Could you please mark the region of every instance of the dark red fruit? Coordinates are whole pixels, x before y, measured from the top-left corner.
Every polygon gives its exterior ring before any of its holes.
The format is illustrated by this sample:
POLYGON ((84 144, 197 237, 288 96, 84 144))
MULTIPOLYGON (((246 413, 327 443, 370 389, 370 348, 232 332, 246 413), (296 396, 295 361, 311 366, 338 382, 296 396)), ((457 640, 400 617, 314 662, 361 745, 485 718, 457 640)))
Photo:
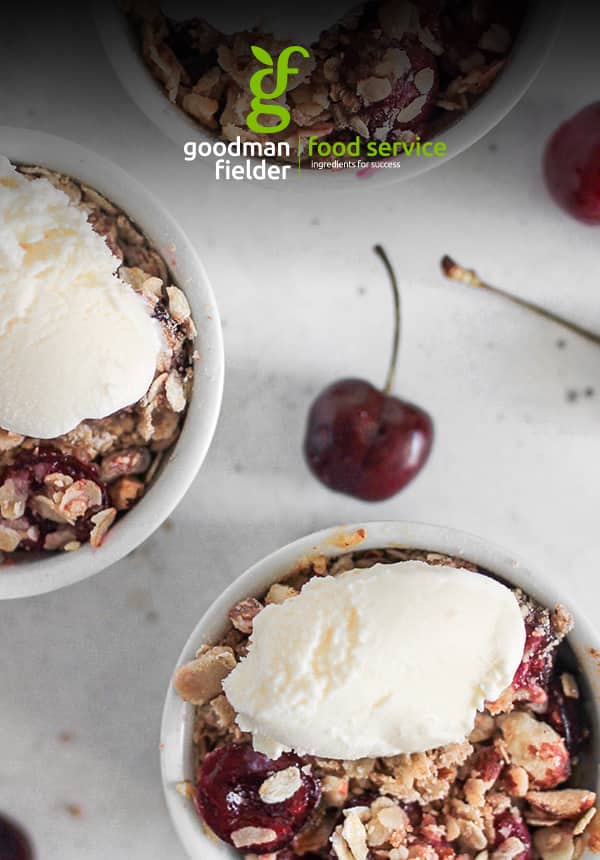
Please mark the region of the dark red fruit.
POLYGON ((433 109, 438 89, 438 78, 436 58, 414 38, 407 38, 401 41, 400 46, 408 56, 409 64, 404 74, 397 78, 388 97, 369 106, 364 113, 365 120, 371 134, 380 139, 386 137, 395 129, 421 131, 424 122, 433 109), (415 80, 418 73, 431 69, 431 84, 427 89, 419 88, 415 80), (412 110, 407 119, 403 119, 403 112, 417 101, 418 110, 412 110), (386 135, 382 135, 381 129, 385 129, 386 135))
POLYGON ((548 648, 548 639, 537 627, 532 630, 526 628, 527 632, 525 655, 515 675, 513 682, 514 690, 525 691, 527 695, 527 700, 536 703, 543 703, 546 698, 546 688, 552 666, 552 653, 548 648))
MULTIPOLYGON (((77 540, 84 542, 88 540, 92 529, 91 517, 108 504, 107 489, 94 465, 86 463, 71 455, 66 455, 51 447, 41 447, 36 449, 20 451, 12 464, 4 469, 0 478, 0 485, 10 478, 26 490, 30 499, 45 491, 44 478, 51 473, 60 473, 68 476, 75 480, 89 480, 97 484, 102 493, 102 506, 88 509, 85 516, 78 519, 73 526, 77 540)), ((22 524, 26 530, 27 524, 37 527, 39 538, 35 540, 23 540, 18 547, 23 550, 37 550, 43 548, 45 537, 59 527, 56 523, 44 519, 30 508, 28 503, 22 524)))
POLYGON ((207 756, 199 772, 195 801, 198 812, 207 824, 223 841, 233 844, 232 834, 244 828, 250 827, 272 830, 276 835, 272 841, 256 845, 243 845, 244 852, 261 854, 275 852, 289 845, 293 838, 307 821, 320 799, 320 789, 316 779, 302 771, 303 761, 293 754, 285 754, 275 761, 257 752, 249 745, 232 745, 218 748, 207 756), (301 786, 292 797, 281 803, 267 804, 260 798, 259 789, 266 779, 277 772, 294 766, 300 768, 301 786))
POLYGON ((528 604, 529 610, 525 620, 526 639, 523 658, 512 682, 512 687, 517 693, 517 699, 531 702, 540 705, 546 705, 548 686, 553 669, 557 650, 560 640, 553 629, 549 611, 538 605, 528 604))
POLYGON ((494 818, 494 825, 496 836, 494 844, 494 848, 498 848, 503 842, 512 837, 519 839, 524 846, 524 850, 520 853, 514 856, 511 860, 533 860, 532 838, 529 829, 523 820, 519 811, 516 808, 510 807, 494 818))
POLYGON ((548 690, 548 705, 546 713, 543 718, 564 738, 567 749, 571 755, 575 755, 589 736, 589 728, 585 713, 580 699, 565 696, 559 672, 556 672, 551 678, 548 690))
POLYGON ((1 816, 0 817, 0 860, 33 860, 33 851, 29 841, 21 829, 13 822, 1 816))
POLYGON ((37 488, 43 487, 44 478, 49 474, 56 472, 67 475, 75 481, 84 479, 95 482, 102 490, 106 501, 106 489, 99 477, 98 471, 94 465, 86 463, 71 455, 66 455, 51 447, 41 447, 33 450, 24 450, 16 456, 14 464, 8 468, 3 476, 3 480, 9 477, 12 469, 24 470, 28 471, 33 485, 37 488))
POLYGON ((551 194, 557 203, 571 215, 587 224, 600 224, 600 102, 595 102, 582 110, 558 128, 551 138, 546 149, 544 164, 546 181, 551 194))
POLYGON ((410 825, 411 825, 415 831, 421 825, 423 817, 423 810, 418 802, 403 803, 402 806, 408 817, 410 825))
MULTIPOLYGON (((283 851, 277 853, 276 860, 298 860, 299 856, 297 853, 292 850, 288 849, 284 849, 283 851)), ((322 855, 311 852, 301 854, 302 860, 322 860, 322 855)), ((335 860, 339 860, 336 857, 335 860)))
POLYGON ((309 413, 304 445, 305 456, 310 469, 320 481, 332 489, 368 501, 379 501, 389 498, 405 487, 419 472, 427 460, 433 442, 433 424, 428 414, 417 406, 391 395, 397 360, 400 328, 398 287, 393 270, 383 249, 377 246, 375 250, 383 261, 390 276, 395 302, 395 332, 393 353, 385 389, 379 390, 366 380, 346 379, 333 383, 318 396, 309 413))
POLYGON ((305 452, 310 468, 321 481, 332 489, 369 501, 377 501, 391 497, 408 484, 422 468, 430 452, 433 434, 432 421, 419 407, 383 393, 365 380, 347 379, 334 383, 317 398, 310 411, 305 446, 305 452))

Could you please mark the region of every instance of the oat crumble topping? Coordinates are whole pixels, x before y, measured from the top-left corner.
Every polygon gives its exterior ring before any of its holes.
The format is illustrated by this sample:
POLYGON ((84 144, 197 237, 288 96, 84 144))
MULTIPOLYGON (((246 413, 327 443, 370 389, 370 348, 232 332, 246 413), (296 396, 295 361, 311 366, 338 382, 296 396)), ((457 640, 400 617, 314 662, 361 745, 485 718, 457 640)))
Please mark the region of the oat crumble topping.
POLYGON ((118 275, 146 300, 149 311, 161 325, 165 348, 159 356, 154 380, 143 400, 104 419, 84 421, 66 435, 48 441, 25 437, 0 429, 0 552, 8 559, 29 551, 76 551, 85 541, 98 548, 116 519, 126 513, 144 495, 181 430, 192 389, 195 329, 187 299, 180 289, 171 283, 166 263, 135 224, 120 209, 95 190, 70 177, 38 166, 20 166, 18 171, 31 178, 45 178, 83 209, 94 229, 103 236, 115 256, 122 261, 118 275))
POLYGON ((203 127, 225 140, 288 142, 291 162, 307 159, 306 142, 310 135, 326 141, 346 141, 359 135, 364 140, 415 142, 418 137, 430 140, 463 115, 491 87, 505 65, 525 15, 527 4, 474 0, 379 0, 360 4, 321 36, 308 59, 299 59, 300 73, 291 80, 284 102, 291 112, 292 124, 282 133, 268 136, 250 132, 245 122, 250 109, 249 77, 260 68, 249 47, 257 41, 275 57, 286 46, 268 34, 249 31, 226 36, 200 17, 176 22, 163 14, 159 0, 123 0, 122 6, 137 33, 143 58, 169 99, 203 127))
MULTIPOLYGON (((572 666, 566 667, 562 644, 574 621, 562 605, 549 611, 515 588, 525 621, 527 639, 523 660, 508 691, 478 714, 474 730, 465 741, 422 753, 356 761, 325 760, 305 755, 301 762, 320 787, 320 800, 311 816, 285 848, 267 853, 260 847, 275 839, 276 818, 269 833, 234 833, 232 840, 246 860, 295 860, 441 860, 577 860, 585 850, 600 846, 600 814, 595 810, 596 794, 578 784, 578 764, 589 740, 589 728, 580 703, 584 695, 572 666)), ((198 779, 205 759, 215 750, 251 744, 235 723, 236 715, 219 684, 246 653, 253 620, 265 605, 293 599, 312 577, 411 559, 469 569, 481 575, 490 575, 467 561, 432 552, 391 548, 383 550, 349 551, 331 559, 324 556, 306 559, 259 598, 249 597, 231 608, 229 625, 218 645, 204 645, 194 660, 178 670, 173 683, 183 699, 196 705, 194 744, 198 779)), ((263 804, 284 802, 300 783, 299 765, 276 771, 260 788, 263 804)), ((198 787, 187 783, 186 796, 194 798, 198 787)))

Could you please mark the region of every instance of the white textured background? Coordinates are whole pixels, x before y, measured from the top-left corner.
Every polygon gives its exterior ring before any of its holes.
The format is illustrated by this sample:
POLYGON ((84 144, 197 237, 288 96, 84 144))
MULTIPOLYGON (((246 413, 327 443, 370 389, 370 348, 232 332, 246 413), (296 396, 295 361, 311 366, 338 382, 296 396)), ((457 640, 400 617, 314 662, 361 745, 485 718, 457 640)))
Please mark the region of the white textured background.
POLYGON ((157 750, 160 715, 170 671, 192 626, 223 585, 268 551, 318 527, 360 519, 406 518, 442 523, 480 534, 522 555, 599 620, 598 515, 600 471, 600 351, 570 336, 559 350, 560 330, 488 297, 443 283, 436 268, 440 255, 447 251, 499 284, 600 330, 598 232, 569 220, 549 202, 541 179, 540 158, 544 142, 558 122, 597 96, 599 13, 572 10, 549 62, 527 98, 494 132, 464 155, 412 183, 328 198, 259 192, 251 185, 217 183, 197 164, 185 164, 179 151, 130 103, 108 65, 84 7, 70 20, 50 4, 32 20, 29 4, 16 4, 0 30, 0 122, 51 131, 97 149, 146 183, 183 224, 203 255, 222 310, 227 357, 226 397, 215 444, 190 494, 166 526, 128 559, 92 580, 54 595, 0 606, 0 807, 23 821, 35 838, 41 860, 183 860, 162 803, 157 750), (436 448, 427 469, 402 495, 372 507, 328 492, 308 474, 300 454, 305 418, 311 398, 328 382, 349 373, 383 381, 391 332, 389 290, 371 248, 376 241, 386 244, 404 281, 404 336, 397 392, 430 410, 437 424, 436 448), (569 403, 566 392, 591 386, 596 395, 569 403), (80 818, 68 813, 70 803, 81 807, 80 818))

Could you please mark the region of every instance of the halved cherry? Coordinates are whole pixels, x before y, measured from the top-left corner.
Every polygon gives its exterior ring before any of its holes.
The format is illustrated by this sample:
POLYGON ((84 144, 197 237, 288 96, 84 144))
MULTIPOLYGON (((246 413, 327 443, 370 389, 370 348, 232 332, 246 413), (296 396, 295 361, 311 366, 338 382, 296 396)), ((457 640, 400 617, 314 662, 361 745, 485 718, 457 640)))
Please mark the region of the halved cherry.
POLYGON ((305 764, 298 756, 288 753, 274 761, 257 752, 249 745, 231 745, 219 748, 208 754, 199 770, 195 800, 197 810, 208 826, 224 841, 234 845, 246 853, 265 854, 272 853, 288 846, 309 818, 320 798, 320 786, 310 773, 303 770, 305 764), (268 803, 261 798, 260 788, 270 776, 291 768, 298 768, 300 786, 292 796, 280 802, 268 803))

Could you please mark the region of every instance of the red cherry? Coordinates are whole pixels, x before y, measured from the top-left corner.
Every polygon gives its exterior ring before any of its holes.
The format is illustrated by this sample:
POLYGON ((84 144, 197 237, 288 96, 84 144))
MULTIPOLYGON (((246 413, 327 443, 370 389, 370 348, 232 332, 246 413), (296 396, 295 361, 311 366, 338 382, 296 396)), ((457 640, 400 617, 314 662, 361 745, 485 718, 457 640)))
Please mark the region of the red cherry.
POLYGON ((32 860, 33 856, 33 852, 29 841, 21 829, 13 822, 1 816, 0 817, 0 860, 32 860))
POLYGON ((417 406, 391 395, 398 353, 400 326, 399 310, 400 306, 399 291, 393 271, 384 250, 378 246, 375 250, 383 260, 391 279, 395 302, 395 333, 393 354, 385 390, 377 389, 367 381, 359 379, 347 379, 332 383, 314 402, 309 414, 304 446, 307 463, 317 478, 331 489, 368 501, 377 501, 389 498, 406 486, 419 472, 428 458, 433 438, 433 424, 428 414, 417 406))
POLYGON ((531 834, 518 809, 510 807, 495 817, 494 822, 496 837, 493 848, 497 848, 508 839, 513 837, 519 839, 524 846, 524 850, 520 853, 514 856, 512 860, 532 860, 533 856, 532 841, 531 834))
POLYGON ((348 379, 334 383, 317 398, 311 409, 305 449, 307 460, 315 475, 330 488, 367 501, 384 500, 394 495, 411 481, 422 467, 430 451, 432 434, 432 422, 428 415, 417 406, 387 395, 364 380, 348 379))
POLYGON ((248 827, 272 830, 276 836, 267 843, 243 846, 244 852, 262 854, 275 852, 289 845, 296 834, 306 822, 320 799, 320 789, 316 780, 302 770, 304 762, 294 754, 285 754, 275 761, 257 752, 249 745, 231 745, 217 749, 207 755, 199 771, 195 801, 198 812, 207 824, 223 841, 234 844, 232 833, 248 827), (268 804, 261 799, 259 789, 269 776, 291 767, 296 767, 300 770, 301 786, 292 797, 280 803, 268 804))
POLYGON ((587 224, 600 224, 600 102, 595 102, 582 110, 560 126, 551 138, 546 149, 544 164, 546 181, 551 194, 557 203, 571 215, 587 224))

